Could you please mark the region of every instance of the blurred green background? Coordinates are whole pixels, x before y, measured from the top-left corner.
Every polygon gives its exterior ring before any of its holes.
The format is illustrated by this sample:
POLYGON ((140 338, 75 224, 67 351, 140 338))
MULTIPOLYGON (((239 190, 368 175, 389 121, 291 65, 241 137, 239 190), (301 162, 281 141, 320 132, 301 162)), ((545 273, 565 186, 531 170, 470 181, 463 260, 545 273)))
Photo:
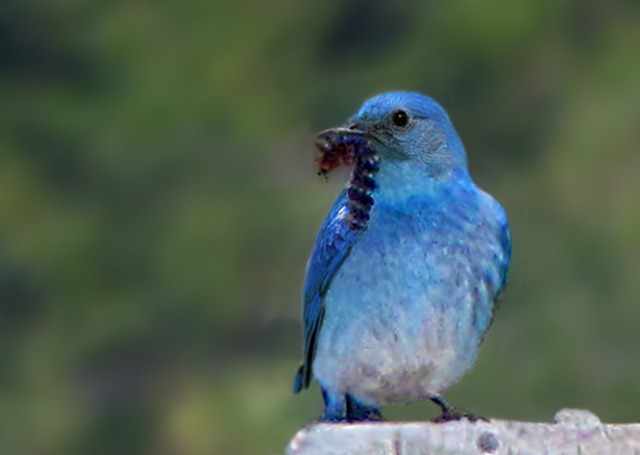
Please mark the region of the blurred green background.
MULTIPOLYGON (((3 0, 0 6, 0 454, 24 454, 278 454, 298 429, 321 414, 321 399, 317 387, 297 397, 289 392, 300 357, 300 297, 305 264, 318 228, 342 182, 337 176, 326 182, 314 174, 313 132, 343 122, 369 96, 391 89, 418 90, 432 95, 447 108, 468 150, 471 169, 477 182, 502 202, 510 218, 513 240, 511 284, 475 368, 446 394, 452 402, 483 415, 512 419, 549 421, 562 406, 589 408, 607 422, 640 421, 640 3, 634 0, 438 1, 271 1, 100 1, 66 0, 43 2, 3 0)), ((393 419, 426 419, 436 415, 435 405, 425 403, 387 408, 384 414, 393 419)))

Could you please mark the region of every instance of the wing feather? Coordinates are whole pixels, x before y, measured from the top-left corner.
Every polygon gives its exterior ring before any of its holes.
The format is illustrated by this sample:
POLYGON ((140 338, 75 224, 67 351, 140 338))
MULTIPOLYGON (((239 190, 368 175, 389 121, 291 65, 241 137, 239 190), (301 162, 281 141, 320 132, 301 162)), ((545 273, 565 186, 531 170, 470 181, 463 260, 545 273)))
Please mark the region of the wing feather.
POLYGON ((295 394, 308 387, 312 378, 312 366, 325 311, 324 299, 332 280, 342 264, 349 254, 353 246, 364 229, 352 230, 344 218, 347 212, 347 191, 343 190, 338 196, 318 234, 315 245, 307 266, 306 277, 303 295, 304 303, 303 318, 304 352, 303 363, 299 368, 294 383, 295 394))

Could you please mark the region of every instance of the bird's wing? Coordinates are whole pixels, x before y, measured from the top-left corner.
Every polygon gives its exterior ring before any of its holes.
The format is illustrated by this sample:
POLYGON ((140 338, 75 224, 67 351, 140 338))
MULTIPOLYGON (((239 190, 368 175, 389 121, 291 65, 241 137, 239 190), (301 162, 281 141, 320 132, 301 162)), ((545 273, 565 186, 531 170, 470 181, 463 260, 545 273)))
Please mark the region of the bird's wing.
POLYGON ((504 210, 494 199, 494 212, 498 220, 498 233, 499 251, 496 251, 495 257, 497 262, 497 270, 499 275, 497 281, 497 286, 494 287, 495 291, 491 307, 491 318, 488 325, 491 326, 495 314, 499 307, 502 294, 508 283, 509 269, 511 258, 511 240, 508 222, 504 210))
POLYGON ((344 189, 338 196, 318 234, 314 248, 307 266, 306 277, 303 296, 304 300, 303 320, 304 326, 304 355, 303 362, 298 371, 294 383, 294 392, 296 393, 308 387, 311 381, 312 365, 324 315, 324 299, 333 278, 343 262, 348 256, 351 249, 362 232, 362 229, 354 230, 349 228, 348 223, 343 219, 347 209, 347 193, 344 189))
POLYGON ((501 274, 499 287, 496 293, 494 301, 494 313, 497 309, 501 295, 507 285, 511 255, 511 241, 508 223, 505 215, 500 230, 499 239, 503 254, 500 256, 499 261, 500 274, 501 274))

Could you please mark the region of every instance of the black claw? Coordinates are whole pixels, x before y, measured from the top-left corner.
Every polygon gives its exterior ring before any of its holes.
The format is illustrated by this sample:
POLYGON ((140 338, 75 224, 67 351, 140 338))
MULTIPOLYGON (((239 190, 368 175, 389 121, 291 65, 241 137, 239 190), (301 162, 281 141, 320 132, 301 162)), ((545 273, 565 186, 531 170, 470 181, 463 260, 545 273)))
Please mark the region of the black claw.
POLYGON ((318 424, 319 423, 346 423, 350 422, 350 420, 346 418, 327 417, 324 415, 317 419, 318 424))
POLYGON ((479 421, 477 420, 489 421, 489 419, 484 417, 473 414, 463 409, 450 405, 443 397, 436 395, 429 398, 442 409, 442 414, 434 419, 433 420, 434 423, 444 423, 457 420, 466 419, 472 422, 479 421))
POLYGON ((347 418, 349 422, 380 422, 385 420, 378 407, 366 405, 359 402, 348 394, 346 398, 347 402, 347 418))
POLYGON ((348 422, 382 422, 386 420, 379 411, 377 412, 373 411, 369 411, 369 412, 357 414, 352 414, 348 416, 348 422))

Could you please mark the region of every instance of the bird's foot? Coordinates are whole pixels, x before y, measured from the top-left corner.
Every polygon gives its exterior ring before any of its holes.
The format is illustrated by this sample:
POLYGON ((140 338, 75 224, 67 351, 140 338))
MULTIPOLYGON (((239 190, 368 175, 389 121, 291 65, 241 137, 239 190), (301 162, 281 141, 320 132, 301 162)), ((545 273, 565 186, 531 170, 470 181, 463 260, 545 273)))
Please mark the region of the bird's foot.
POLYGON ((351 395, 346 395, 347 405, 347 419, 351 422, 380 422, 385 420, 378 407, 365 404, 362 403, 351 395))
POLYGON ((371 422, 380 422, 385 420, 378 407, 364 404, 350 395, 329 395, 323 389, 323 395, 325 399, 325 412, 318 422, 331 423, 348 423, 371 422))
POLYGON ((357 412, 352 411, 348 413, 347 420, 350 422, 381 422, 386 420, 382 415, 378 409, 374 409, 361 410, 363 411, 358 410, 357 412))
POLYGON ((378 422, 383 422, 386 420, 379 411, 376 412, 372 411, 370 412, 364 412, 350 413, 347 415, 335 415, 325 414, 317 420, 320 423, 355 423, 378 422))
POLYGON ((441 414, 441 415, 432 420, 435 423, 444 423, 457 420, 466 419, 472 422, 480 420, 485 421, 489 421, 489 419, 481 416, 476 415, 459 408, 453 408, 441 414))
POLYGON ((333 424, 342 423, 348 423, 349 421, 346 416, 329 415, 325 412, 321 417, 317 419, 316 423, 329 423, 333 424))
POLYGON ((439 394, 430 398, 433 402, 437 404, 441 407, 442 411, 441 415, 432 420, 435 423, 444 423, 464 419, 474 422, 480 420, 485 421, 489 421, 489 419, 484 417, 473 414, 463 409, 455 407, 447 402, 439 394))

